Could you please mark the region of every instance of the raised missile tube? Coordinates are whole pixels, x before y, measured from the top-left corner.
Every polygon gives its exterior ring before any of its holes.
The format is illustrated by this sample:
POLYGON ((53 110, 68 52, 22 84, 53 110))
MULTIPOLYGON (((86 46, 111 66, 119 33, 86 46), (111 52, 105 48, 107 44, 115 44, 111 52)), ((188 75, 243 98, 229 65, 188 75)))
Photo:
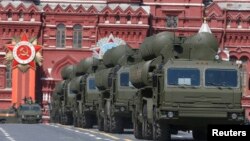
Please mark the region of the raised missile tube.
POLYGON ((162 32, 155 35, 145 38, 145 39, 141 45, 140 48, 141 54, 143 59, 146 60, 150 60, 157 57, 157 56, 161 55, 163 49, 166 49, 172 51, 174 46, 174 42, 177 42, 175 41, 180 40, 176 37, 175 37, 174 33, 168 32, 162 32))
POLYGON ((69 66, 65 66, 61 71, 61 77, 64 79, 62 80, 72 79, 75 75, 76 70, 76 66, 74 65, 67 65, 69 66))
POLYGON ((61 81, 57 84, 56 84, 55 88, 54 93, 58 95, 62 95, 63 93, 63 88, 65 81, 61 81))
POLYGON ((71 80, 70 87, 70 91, 77 94, 78 93, 81 91, 82 91, 82 86, 81 88, 82 81, 81 83, 82 79, 83 76, 79 76, 77 77, 76 77, 71 80))
POLYGON ((91 68, 89 67, 97 66, 99 62, 99 60, 97 58, 93 57, 89 57, 85 59, 82 59, 78 65, 76 67, 76 74, 79 75, 83 75, 91 68))
POLYGON ((112 68, 107 68, 109 69, 104 69, 99 71, 95 73, 95 77, 96 85, 97 86, 99 90, 103 90, 108 89, 111 87, 111 79, 110 75, 112 74, 112 68))
POLYGON ((186 39, 182 45, 183 49, 183 54, 179 56, 182 58, 185 58, 195 60, 214 60, 216 54, 217 54, 219 46, 217 39, 213 36, 213 34, 205 32, 200 32, 202 33, 198 33, 190 37, 186 38, 186 39))
POLYGON ((119 65, 120 59, 123 57, 121 56, 127 55, 131 55, 129 54, 133 53, 133 51, 131 47, 127 45, 122 45, 118 46, 109 50, 104 54, 103 59, 104 65, 107 67, 113 67, 117 65, 119 65))

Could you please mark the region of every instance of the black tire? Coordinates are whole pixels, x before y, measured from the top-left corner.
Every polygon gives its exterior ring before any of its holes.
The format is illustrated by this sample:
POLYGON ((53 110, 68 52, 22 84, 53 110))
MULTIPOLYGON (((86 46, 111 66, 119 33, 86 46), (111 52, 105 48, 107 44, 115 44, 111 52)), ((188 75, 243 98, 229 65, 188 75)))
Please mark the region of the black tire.
POLYGON ((161 136, 161 132, 159 123, 155 121, 154 120, 153 129, 153 139, 154 141, 158 141, 159 140, 161 136))
POLYGON ((196 128, 195 130, 194 128, 192 132, 194 140, 197 141, 206 141, 207 140, 206 135, 207 137, 206 130, 205 128, 196 128))
POLYGON ((104 121, 104 132, 105 132, 109 133, 110 131, 110 120, 105 114, 104 121))
POLYGON ((79 127, 83 127, 83 115, 81 113, 78 118, 78 125, 79 127))
POLYGON ((146 103, 143 107, 143 118, 142 129, 142 133, 143 139, 152 140, 153 138, 153 129, 152 124, 149 123, 147 117, 147 108, 146 103))
POLYGON ((62 114, 61 119, 61 124, 66 125, 68 120, 68 117, 64 114, 62 114))
POLYGON ((169 125, 160 124, 157 120, 155 123, 154 121, 153 134, 153 140, 156 141, 171 141, 171 129, 169 125))
POLYGON ((100 131, 104 131, 104 119, 99 115, 97 118, 98 126, 98 130, 100 131))
POLYGON ((91 116, 88 114, 84 113, 82 116, 82 127, 85 128, 92 128, 93 124, 91 116))
POLYGON ((124 131, 122 118, 117 116, 111 116, 110 123, 110 132, 113 133, 119 133, 120 134, 124 132, 122 131, 124 131))
POLYGON ((79 127, 79 125, 78 116, 74 116, 73 119, 73 123, 74 127, 79 127))
POLYGON ((142 134, 142 124, 138 121, 137 117, 133 117, 135 118, 134 121, 134 125, 133 123, 134 129, 134 135, 136 139, 143 139, 142 134))
POLYGON ((61 122, 60 121, 59 113, 55 115, 52 122, 57 123, 61 122))
POLYGON ((65 117, 66 115, 65 125, 73 125, 73 117, 72 113, 66 113, 65 117))
POLYGON ((111 106, 108 105, 108 102, 105 103, 104 112, 104 132, 110 133, 108 132, 110 132, 110 124, 111 126, 110 121, 110 114, 111 112, 109 108, 107 108, 111 106))

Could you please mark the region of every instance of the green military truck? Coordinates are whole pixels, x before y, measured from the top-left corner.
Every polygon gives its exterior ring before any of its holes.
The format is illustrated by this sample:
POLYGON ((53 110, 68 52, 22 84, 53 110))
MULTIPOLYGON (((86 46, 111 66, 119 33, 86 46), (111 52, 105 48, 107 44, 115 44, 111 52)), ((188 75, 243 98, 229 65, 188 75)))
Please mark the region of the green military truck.
POLYGON ((62 104, 61 100, 63 95, 63 91, 64 81, 65 80, 58 82, 56 85, 52 95, 51 106, 50 112, 50 116, 51 122, 60 123, 61 123, 61 110, 62 104))
POLYGON ((126 45, 121 45, 107 51, 103 57, 103 62, 107 68, 95 73, 96 80, 96 84, 101 93, 99 100, 99 112, 98 119, 99 123, 98 125, 100 130, 104 130, 105 132, 118 133, 123 133, 124 128, 132 128, 132 113, 130 105, 131 100, 137 90, 132 86, 129 80, 129 66, 141 60, 140 54, 138 54, 138 50, 135 50, 126 45))
POLYGON ((61 124, 69 125, 73 124, 73 115, 74 107, 73 109, 74 104, 74 100, 76 95, 70 89, 71 83, 74 78, 75 78, 76 70, 76 65, 68 65, 63 68, 61 72, 61 75, 63 79, 63 84, 61 88, 60 86, 61 91, 62 92, 57 94, 60 94, 59 103, 58 103, 60 106, 58 110, 60 115, 60 120, 59 120, 61 124))
POLYGON ((42 113, 41 106, 39 104, 31 103, 29 104, 28 103, 20 105, 17 109, 17 117, 19 122, 22 123, 41 123, 42 121, 42 113))
POLYGON ((99 95, 100 93, 97 88, 95 82, 95 77, 94 73, 104 68, 102 61, 98 59, 93 57, 90 57, 83 60, 82 59, 78 65, 77 63, 76 76, 72 81, 71 86, 70 88, 71 92, 75 93, 74 108, 73 106, 74 112, 73 111, 74 122, 74 126, 76 126, 86 128, 92 128, 92 126, 97 124, 97 119, 96 117, 98 102, 99 95))
POLYGON ((141 50, 143 58, 146 62, 139 63, 131 67, 130 72, 130 81, 138 90, 134 98, 133 111, 134 134, 137 139, 151 139, 165 141, 171 141, 171 134, 175 133, 179 130, 193 130, 193 136, 195 140, 206 140, 206 126, 209 124, 240 124, 244 123, 244 110, 241 105, 243 77, 242 76, 243 72, 237 65, 231 62, 226 62, 219 59, 216 55, 219 46, 215 37, 209 33, 199 33, 193 36, 186 38, 176 37, 170 33, 161 33, 142 43, 141 50), (167 42, 165 46, 159 45, 161 38, 167 42), (152 46, 147 46, 147 44, 152 44, 152 46))

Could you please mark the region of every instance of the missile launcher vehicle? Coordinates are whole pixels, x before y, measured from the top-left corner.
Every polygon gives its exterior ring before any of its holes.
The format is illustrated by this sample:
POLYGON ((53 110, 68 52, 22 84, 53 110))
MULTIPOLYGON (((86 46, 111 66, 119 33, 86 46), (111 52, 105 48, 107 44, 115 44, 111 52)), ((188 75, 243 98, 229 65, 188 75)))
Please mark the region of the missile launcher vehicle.
MULTIPOLYGON (((141 48, 142 56, 145 61, 130 67, 130 81, 138 90, 134 98, 133 113, 134 134, 137 139, 151 139, 165 141, 171 141, 171 134, 175 133, 179 130, 193 130, 193 136, 195 140, 206 140, 206 128, 208 124, 242 124, 244 121, 244 110, 241 106, 243 74, 242 69, 232 62, 225 62, 216 57, 218 48, 219 47, 216 38, 211 34, 202 32, 193 36, 185 38, 168 36, 171 42, 166 46, 158 46, 163 49, 158 49, 156 43, 147 46, 142 44, 141 48), (147 51, 153 49, 161 53, 152 55, 153 51, 147 51)), ((154 42, 154 36, 150 41, 154 42)))
POLYGON ((58 100, 60 100, 56 103, 58 107, 59 105, 58 110, 60 119, 59 120, 61 124, 69 125, 73 124, 73 108, 75 96, 75 94, 70 91, 70 87, 71 81, 75 76, 76 70, 76 66, 74 65, 69 65, 67 66, 66 66, 62 69, 61 74, 63 81, 58 84, 58 88, 56 90, 58 97, 59 95, 58 100))
POLYGON ((133 49, 126 45, 122 45, 115 48, 110 49, 104 54, 103 59, 104 64, 107 68, 95 73, 96 80, 96 84, 101 93, 99 104, 99 111, 98 119, 99 123, 98 126, 103 128, 98 129, 103 130, 106 132, 117 133, 123 133, 124 128, 132 128, 132 120, 131 115, 132 117, 131 105, 130 103, 134 95, 137 90, 132 86, 129 80, 129 66, 137 62, 141 61, 141 56, 137 49, 133 49))
POLYGON ((71 92, 75 93, 76 96, 74 102, 74 126, 76 126, 86 128, 92 128, 92 126, 97 124, 97 120, 96 115, 98 112, 98 107, 97 109, 98 103, 98 99, 100 95, 100 93, 97 88, 96 86, 95 77, 94 73, 97 72, 102 69, 105 68, 102 61, 98 59, 93 57, 89 57, 89 58, 80 61, 80 62, 77 66, 76 73, 76 77, 72 80, 71 87, 71 92))

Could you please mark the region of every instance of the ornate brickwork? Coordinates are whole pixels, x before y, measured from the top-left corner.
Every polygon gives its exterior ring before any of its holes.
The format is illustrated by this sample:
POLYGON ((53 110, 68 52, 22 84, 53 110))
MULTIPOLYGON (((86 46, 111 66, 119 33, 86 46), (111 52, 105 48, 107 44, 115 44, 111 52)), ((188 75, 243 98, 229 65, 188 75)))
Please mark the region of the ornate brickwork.
POLYGON ((230 57, 232 61, 240 60, 244 62, 248 61, 250 57, 250 49, 249 51, 250 42, 249 38, 250 34, 250 10, 249 6, 250 6, 249 2, 244 1, 236 2, 226 2, 217 0, 217 1, 213 3, 206 8, 205 15, 207 17, 209 25, 220 43, 221 48, 228 48, 230 51, 230 57))

